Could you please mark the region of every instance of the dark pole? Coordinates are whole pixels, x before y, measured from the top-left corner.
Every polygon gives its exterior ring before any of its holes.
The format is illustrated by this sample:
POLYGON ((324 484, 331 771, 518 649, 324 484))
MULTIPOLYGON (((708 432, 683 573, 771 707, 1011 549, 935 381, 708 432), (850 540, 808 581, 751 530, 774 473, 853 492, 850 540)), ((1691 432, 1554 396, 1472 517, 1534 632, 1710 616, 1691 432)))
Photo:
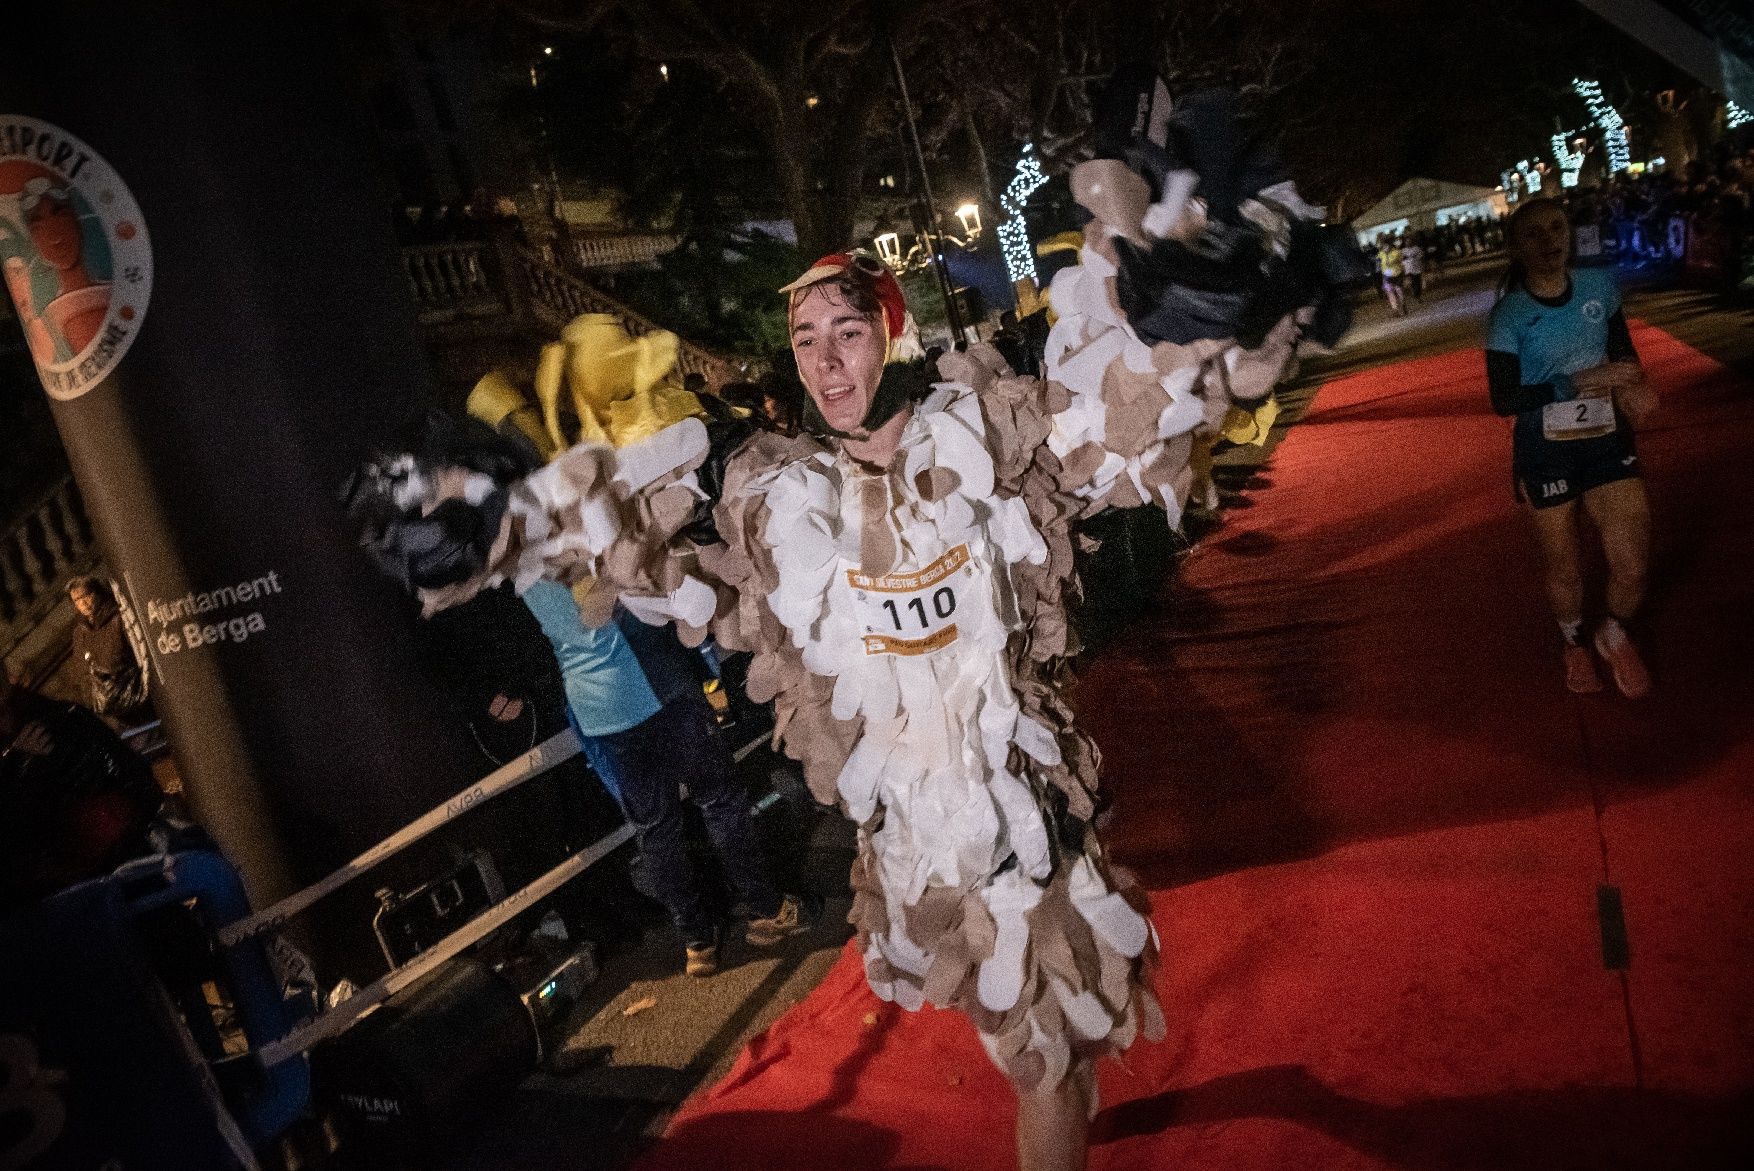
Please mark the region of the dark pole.
POLYGON ((549 209, 557 219, 561 218, 561 187, 539 89, 539 63, 530 67, 533 104, 539 135, 547 167, 550 190, 549 209))
POLYGON ((892 38, 885 36, 899 89, 906 122, 926 204, 926 219, 929 229, 927 242, 938 279, 954 343, 966 342, 960 311, 956 303, 943 252, 944 237, 939 220, 937 207, 928 176, 922 147, 911 106, 911 101, 899 56, 892 38))
POLYGON ((315 878, 457 792, 475 772, 458 729, 418 666, 404 600, 368 566, 336 501, 345 472, 434 395, 405 280, 337 52, 342 29, 335 5, 216 5, 207 0, 63 0, 17 8, 0 49, 0 255, 32 313, 33 355, 102 550, 146 628, 156 695, 193 812, 238 867, 259 906, 315 878))

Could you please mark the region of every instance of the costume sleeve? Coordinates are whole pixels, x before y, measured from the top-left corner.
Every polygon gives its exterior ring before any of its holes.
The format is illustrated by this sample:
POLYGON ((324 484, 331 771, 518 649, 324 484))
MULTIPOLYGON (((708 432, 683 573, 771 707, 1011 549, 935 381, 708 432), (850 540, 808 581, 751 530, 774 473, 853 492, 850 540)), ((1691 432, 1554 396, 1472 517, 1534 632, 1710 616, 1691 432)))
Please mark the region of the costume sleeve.
POLYGON ((1049 296, 1058 319, 1048 338, 1044 363, 1053 426, 1047 445, 1063 467, 1062 481, 1094 510, 1158 502, 1176 523, 1190 494, 1212 495, 1196 469, 1233 406, 1252 412, 1262 406, 1289 365, 1304 327, 1319 323, 1323 342, 1335 343, 1350 319, 1341 288, 1370 276, 1356 245, 1321 228, 1323 210, 1305 203, 1273 159, 1255 156, 1246 136, 1193 133, 1234 119, 1229 107, 1185 104, 1177 117, 1207 121, 1185 127, 1192 141, 1227 144, 1225 149, 1203 149, 1142 172, 1119 158, 1098 158, 1078 165, 1071 177, 1074 196, 1090 214, 1078 265, 1055 275, 1049 296))
POLYGON ((1486 360, 1490 398, 1494 411, 1503 417, 1538 409, 1556 399, 1553 383, 1525 385, 1520 382, 1520 359, 1517 354, 1488 348, 1486 360))
POLYGON ((525 478, 499 488, 489 476, 454 467, 427 467, 411 456, 399 456, 366 468, 351 492, 354 513, 365 520, 365 544, 385 571, 418 593, 425 614, 460 604, 481 590, 509 580, 520 591, 543 577, 570 585, 591 577, 604 621, 618 596, 647 621, 675 620, 696 643, 719 607, 715 586, 702 579, 692 543, 680 535, 693 522, 703 495, 695 472, 710 455, 709 431, 698 418, 687 418, 641 441, 617 449, 598 443, 580 443, 525 478))

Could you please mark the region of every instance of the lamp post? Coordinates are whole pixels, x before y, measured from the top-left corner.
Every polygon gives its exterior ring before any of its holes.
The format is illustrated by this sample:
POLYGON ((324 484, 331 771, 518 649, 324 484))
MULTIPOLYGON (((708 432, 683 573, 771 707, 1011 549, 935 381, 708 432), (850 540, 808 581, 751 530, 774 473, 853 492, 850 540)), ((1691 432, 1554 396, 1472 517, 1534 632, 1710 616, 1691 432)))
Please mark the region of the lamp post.
POLYGON ((890 231, 878 235, 874 241, 879 258, 892 269, 900 270, 904 268, 906 261, 901 248, 898 232, 890 231))
POLYGON ((978 205, 973 202, 965 202, 957 208, 955 213, 967 239, 971 241, 978 237, 981 231, 981 225, 978 205))
POLYGON ((958 344, 966 342, 965 332, 942 250, 942 235, 938 221, 936 203, 933 195, 902 65, 892 39, 886 37, 924 198, 926 239, 944 303, 953 341, 958 344))
MULTIPOLYGON (((549 184, 549 215, 557 224, 563 222, 561 187, 546 118, 543 111, 540 87, 540 61, 529 66, 529 76, 532 93, 532 106, 534 111, 549 184)), ((554 52, 553 45, 543 45, 542 50, 543 57, 552 57, 554 52)), ((664 80, 669 80, 666 67, 664 80)))

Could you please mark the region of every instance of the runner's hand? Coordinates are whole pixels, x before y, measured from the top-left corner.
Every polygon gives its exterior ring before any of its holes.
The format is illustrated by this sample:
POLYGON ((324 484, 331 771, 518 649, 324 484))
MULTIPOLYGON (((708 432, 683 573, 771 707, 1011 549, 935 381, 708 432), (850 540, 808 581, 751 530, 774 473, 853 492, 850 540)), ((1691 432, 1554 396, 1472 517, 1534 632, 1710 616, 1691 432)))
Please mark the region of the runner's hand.
POLYGON ((1642 368, 1633 363, 1625 363, 1637 371, 1636 379, 1616 388, 1614 392, 1617 405, 1635 427, 1645 422, 1658 406, 1658 397, 1643 374, 1642 368))
POLYGON ((1623 386, 1642 380, 1643 373, 1636 362, 1608 362, 1576 373, 1571 376, 1572 385, 1581 397, 1599 397, 1608 395, 1623 386))

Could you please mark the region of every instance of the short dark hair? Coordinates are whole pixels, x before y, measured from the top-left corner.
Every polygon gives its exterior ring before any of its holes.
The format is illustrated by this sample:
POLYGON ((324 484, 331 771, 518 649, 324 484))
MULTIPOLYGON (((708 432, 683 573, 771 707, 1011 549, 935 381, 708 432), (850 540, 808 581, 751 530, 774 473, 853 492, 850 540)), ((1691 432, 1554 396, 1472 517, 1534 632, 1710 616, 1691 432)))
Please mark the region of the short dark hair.
POLYGON ((868 320, 877 321, 883 317, 883 306, 876 292, 875 279, 856 267, 849 267, 845 271, 794 291, 788 309, 793 311, 804 297, 817 290, 830 289, 837 293, 848 306, 868 320))
POLYGON ((69 580, 66 587, 69 597, 73 596, 76 592, 88 594, 97 598, 102 602, 114 601, 114 595, 107 582, 101 578, 93 576, 75 576, 69 580))

